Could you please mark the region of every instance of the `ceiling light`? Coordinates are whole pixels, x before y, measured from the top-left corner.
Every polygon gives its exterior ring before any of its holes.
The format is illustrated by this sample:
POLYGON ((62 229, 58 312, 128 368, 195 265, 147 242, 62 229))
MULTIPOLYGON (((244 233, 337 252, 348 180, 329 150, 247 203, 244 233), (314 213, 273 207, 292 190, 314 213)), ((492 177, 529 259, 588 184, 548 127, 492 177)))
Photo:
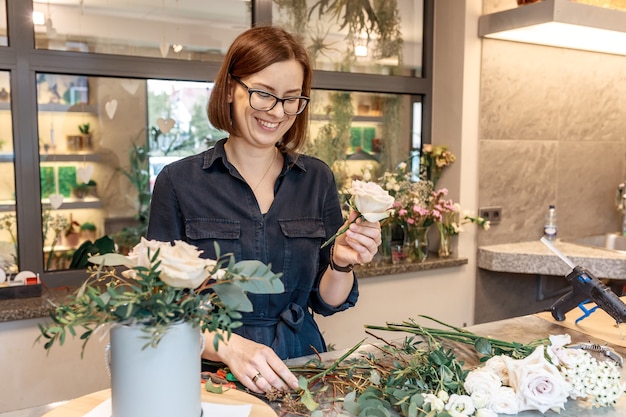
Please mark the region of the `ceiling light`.
POLYGON ((598 7, 579 3, 568 0, 544 0, 539 2, 520 6, 516 8, 479 17, 479 36, 490 38, 559 47, 615 54, 626 55, 626 11, 598 7))
POLYGON ((44 25, 45 21, 45 17, 43 12, 35 11, 33 11, 32 14, 32 19, 34 24, 37 25, 44 25))

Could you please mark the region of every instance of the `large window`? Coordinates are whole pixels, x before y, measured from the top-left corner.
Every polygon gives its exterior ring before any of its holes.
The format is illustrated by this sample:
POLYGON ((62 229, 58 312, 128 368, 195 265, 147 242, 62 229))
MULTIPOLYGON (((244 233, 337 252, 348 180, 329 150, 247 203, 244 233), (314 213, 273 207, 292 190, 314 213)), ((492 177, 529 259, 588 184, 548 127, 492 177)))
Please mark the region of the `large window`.
MULTIPOLYGON (((110 236, 121 251, 129 248, 145 229, 151 184, 159 170, 174 159, 202 151, 224 135, 209 124, 206 115, 206 103, 223 55, 235 36, 256 22, 287 25, 291 18, 285 7, 293 1, 190 1, 180 0, 119 2, 110 0, 97 7, 91 2, 72 2, 7 0, 7 25, 0 25, 0 38, 11 41, 0 49, 0 147, 0 216, 11 215, 16 219, 11 230, 0 229, 0 240, 12 244, 14 259, 19 255, 18 269, 38 272, 48 287, 81 282, 87 276, 76 260, 80 245, 110 236), (41 25, 22 17, 31 15, 39 11, 41 25), (2 102, 3 86, 14 100, 2 102)), ((303 33, 310 47, 329 44, 343 52, 335 54, 323 48, 317 50, 311 108, 309 153, 319 156, 332 166, 340 183, 361 174, 364 162, 386 170, 420 148, 422 140, 428 140, 431 83, 428 71, 433 1, 392 0, 385 5, 397 8, 399 19, 394 38, 380 37, 380 28, 372 30, 362 46, 346 27, 336 27, 336 15, 314 11, 303 33), (321 44, 311 43, 316 34, 326 34, 321 44), (394 44, 403 48, 380 48, 394 44)), ((308 10, 317 2, 307 1, 308 10)))
POLYGON ((7 46, 8 44, 7 26, 6 5, 6 0, 0 0, 0 46, 7 46))
POLYGON ((79 1, 63 2, 43 0, 33 0, 35 41, 38 49, 137 56, 160 57, 174 59, 210 61, 219 62, 225 49, 241 30, 250 26, 250 2, 231 0, 206 0, 190 1, 181 0, 113 1, 99 2, 79 1))
MULTIPOLYGON (((12 129, 10 83, 9 73, 5 71, 0 71, 0 270, 0 278, 4 277, 9 274, 17 272, 18 255, 17 248, 17 221, 15 207, 16 202, 15 189, 15 181, 13 135, 12 129)), ((1 284, 5 279, 0 279, 1 284)))
POLYGON ((299 33, 305 41, 316 64, 316 68, 321 70, 400 75, 420 77, 422 73, 423 29, 423 17, 424 5, 422 0, 389 0, 372 2, 364 1, 322 2, 315 0, 297 1, 283 0, 273 0, 273 18, 275 23, 287 28, 294 33, 299 33), (306 9, 301 8, 302 3, 306 5, 306 9))

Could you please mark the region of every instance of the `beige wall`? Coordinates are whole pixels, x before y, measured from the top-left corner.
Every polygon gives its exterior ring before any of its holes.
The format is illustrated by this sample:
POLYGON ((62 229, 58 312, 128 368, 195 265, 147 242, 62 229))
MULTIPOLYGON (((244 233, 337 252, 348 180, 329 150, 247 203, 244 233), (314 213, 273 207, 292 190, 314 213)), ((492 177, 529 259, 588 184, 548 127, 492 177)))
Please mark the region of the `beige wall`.
POLYGON ((86 348, 84 358, 80 359, 82 341, 75 339, 67 340, 63 347, 55 346, 47 353, 43 346, 45 342, 35 343, 39 333, 37 326, 40 320, 33 319, 0 323, 0 373, 3 383, 0 392, 0 413, 69 399, 109 387, 109 378, 105 363, 105 351, 106 339, 102 342, 96 337, 91 339, 86 348))

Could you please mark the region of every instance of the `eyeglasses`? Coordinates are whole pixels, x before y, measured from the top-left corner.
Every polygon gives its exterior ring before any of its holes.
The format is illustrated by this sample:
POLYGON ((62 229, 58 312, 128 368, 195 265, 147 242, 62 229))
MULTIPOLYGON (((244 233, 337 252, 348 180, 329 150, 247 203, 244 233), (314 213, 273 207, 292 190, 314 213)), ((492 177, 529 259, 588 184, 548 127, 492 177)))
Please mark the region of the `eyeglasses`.
POLYGON ((281 98, 269 92, 262 90, 248 87, 241 79, 231 74, 231 77, 249 92, 249 103, 252 108, 259 111, 270 111, 280 102, 283 106, 283 110, 286 115, 293 116, 298 115, 304 111, 310 99, 309 97, 301 96, 292 96, 281 98))

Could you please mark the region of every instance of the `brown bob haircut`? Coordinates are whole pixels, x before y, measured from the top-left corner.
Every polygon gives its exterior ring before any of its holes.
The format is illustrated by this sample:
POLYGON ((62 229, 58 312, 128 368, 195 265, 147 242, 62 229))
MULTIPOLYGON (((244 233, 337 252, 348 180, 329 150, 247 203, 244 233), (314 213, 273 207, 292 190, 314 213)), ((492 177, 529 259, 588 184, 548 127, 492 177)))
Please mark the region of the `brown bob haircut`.
MULTIPOLYGON (((208 104, 208 118, 213 126, 230 134, 237 134, 232 124, 230 104, 228 98, 231 74, 239 78, 244 78, 258 72, 275 63, 294 59, 302 65, 304 75, 301 95, 310 96, 312 80, 312 66, 306 49, 302 43, 293 35, 278 27, 262 26, 249 29, 238 36, 231 45, 219 70, 208 104)), ((282 149, 298 152, 306 141, 309 105, 303 112, 297 116, 293 125, 285 134, 280 145, 282 149)))

